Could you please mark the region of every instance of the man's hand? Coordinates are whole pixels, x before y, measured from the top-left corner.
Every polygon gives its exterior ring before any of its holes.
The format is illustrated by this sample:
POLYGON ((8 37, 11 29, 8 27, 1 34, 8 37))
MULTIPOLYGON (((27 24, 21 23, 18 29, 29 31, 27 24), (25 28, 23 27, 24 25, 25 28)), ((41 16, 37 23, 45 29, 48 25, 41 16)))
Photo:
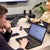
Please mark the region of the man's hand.
POLYGON ((28 41, 25 37, 24 39, 20 40, 20 48, 21 48, 25 49, 26 45, 27 45, 28 41))
POLYGON ((6 21, 4 28, 9 32, 11 32, 11 28, 10 21, 6 21))
POLYGON ((41 19, 35 18, 31 21, 34 23, 41 21, 39 20, 41 19))

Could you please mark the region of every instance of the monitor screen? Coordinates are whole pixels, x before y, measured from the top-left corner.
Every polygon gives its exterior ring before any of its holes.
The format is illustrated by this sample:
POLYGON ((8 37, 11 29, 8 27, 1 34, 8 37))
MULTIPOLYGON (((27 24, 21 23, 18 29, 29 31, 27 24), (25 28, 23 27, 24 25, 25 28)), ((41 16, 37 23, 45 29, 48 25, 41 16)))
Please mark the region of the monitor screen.
POLYGON ((0 0, 0 2, 25 2, 29 0, 27 0, 0 0))
POLYGON ((35 24, 32 24, 30 30, 29 34, 39 40, 42 41, 46 32, 46 28, 35 24))

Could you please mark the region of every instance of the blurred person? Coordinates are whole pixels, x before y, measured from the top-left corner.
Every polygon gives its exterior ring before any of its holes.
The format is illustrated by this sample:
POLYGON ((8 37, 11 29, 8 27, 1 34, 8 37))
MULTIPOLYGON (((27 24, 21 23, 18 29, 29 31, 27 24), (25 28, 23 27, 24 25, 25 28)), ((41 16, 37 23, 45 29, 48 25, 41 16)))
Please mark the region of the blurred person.
POLYGON ((50 24, 50 0, 48 0, 46 3, 46 10, 43 15, 39 18, 35 18, 31 21, 34 23, 41 22, 41 23, 46 22, 47 25, 47 23, 50 24))

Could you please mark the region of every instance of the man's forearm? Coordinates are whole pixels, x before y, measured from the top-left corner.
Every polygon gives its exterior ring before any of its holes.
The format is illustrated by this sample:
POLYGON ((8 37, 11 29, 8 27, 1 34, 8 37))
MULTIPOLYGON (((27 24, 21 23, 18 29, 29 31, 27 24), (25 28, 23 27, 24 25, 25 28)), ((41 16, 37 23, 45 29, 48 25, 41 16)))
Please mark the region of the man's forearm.
POLYGON ((8 42, 9 41, 11 37, 12 31, 10 32, 6 31, 4 35, 5 40, 8 42))

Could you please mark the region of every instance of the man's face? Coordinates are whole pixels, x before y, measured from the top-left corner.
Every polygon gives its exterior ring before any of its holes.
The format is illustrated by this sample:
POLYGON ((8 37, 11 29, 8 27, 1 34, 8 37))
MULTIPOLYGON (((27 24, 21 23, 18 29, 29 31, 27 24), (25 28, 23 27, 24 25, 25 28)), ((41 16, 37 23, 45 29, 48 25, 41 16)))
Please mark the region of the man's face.
POLYGON ((4 14, 0 19, 0 27, 4 27, 4 26, 6 22, 6 14, 4 14))
POLYGON ((50 2, 46 2, 46 10, 50 10, 50 2))

